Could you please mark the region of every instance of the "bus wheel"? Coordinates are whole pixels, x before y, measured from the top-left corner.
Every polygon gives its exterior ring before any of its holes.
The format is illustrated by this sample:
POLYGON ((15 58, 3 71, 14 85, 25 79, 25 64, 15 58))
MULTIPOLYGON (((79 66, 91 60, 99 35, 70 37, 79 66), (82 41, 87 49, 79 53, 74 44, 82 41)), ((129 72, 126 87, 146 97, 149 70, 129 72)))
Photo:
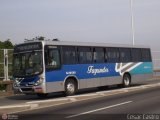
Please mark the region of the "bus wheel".
POLYGON ((123 87, 129 87, 131 83, 131 78, 129 74, 124 74, 123 79, 123 87))
POLYGON ((75 94, 77 90, 77 86, 76 82, 72 79, 68 79, 65 84, 65 94, 68 96, 74 95, 75 94))
POLYGON ((37 93, 37 96, 40 98, 46 98, 48 95, 48 93, 37 93))

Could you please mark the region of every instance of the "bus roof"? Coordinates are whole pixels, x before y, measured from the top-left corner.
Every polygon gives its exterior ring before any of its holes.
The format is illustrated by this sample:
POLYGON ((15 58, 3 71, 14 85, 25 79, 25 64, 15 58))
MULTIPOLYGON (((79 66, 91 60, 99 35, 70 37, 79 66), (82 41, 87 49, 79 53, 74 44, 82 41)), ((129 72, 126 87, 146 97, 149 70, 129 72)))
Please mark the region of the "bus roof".
POLYGON ((74 46, 85 46, 100 47, 119 47, 134 48, 151 48, 149 46, 137 45, 122 44, 118 44, 104 43, 89 42, 83 42, 69 41, 43 41, 45 45, 59 45, 74 46))
POLYGON ((23 44, 27 43, 38 42, 43 42, 45 46, 46 45, 59 45, 74 46, 85 46, 100 47, 119 47, 134 48, 151 48, 148 46, 138 45, 124 44, 117 44, 107 43, 103 43, 89 42, 84 42, 70 41, 57 41, 46 40, 42 41, 31 41, 23 43, 23 44))

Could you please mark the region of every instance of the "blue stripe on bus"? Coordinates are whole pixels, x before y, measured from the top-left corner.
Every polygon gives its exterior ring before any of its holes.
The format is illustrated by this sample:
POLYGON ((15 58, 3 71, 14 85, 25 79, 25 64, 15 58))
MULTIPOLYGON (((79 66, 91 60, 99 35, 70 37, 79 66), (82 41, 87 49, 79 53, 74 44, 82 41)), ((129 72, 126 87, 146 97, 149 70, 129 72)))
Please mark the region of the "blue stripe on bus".
POLYGON ((66 77, 70 75, 70 76, 74 75, 75 76, 79 79, 97 78, 101 77, 112 76, 119 76, 119 73, 115 72, 115 64, 82 64, 84 65, 80 64, 76 64, 78 65, 63 65, 61 69, 59 70, 54 71, 46 72, 46 80, 47 82, 60 81, 64 80, 66 77))
POLYGON ((33 77, 28 77, 24 78, 21 82, 21 84, 25 84, 31 82, 37 82, 35 81, 39 80, 39 76, 37 75, 33 77))
MULTIPOLYGON (((120 74, 117 70, 117 73, 115 69, 116 66, 116 63, 112 63, 108 64, 85 64, 67 65, 63 65, 61 69, 59 70, 52 71, 48 72, 46 72, 46 82, 64 81, 64 79, 68 76, 75 76, 79 79, 99 78, 102 77, 120 76, 120 74)), ((130 71, 128 71, 132 74, 145 74, 152 73, 152 62, 145 62, 147 63, 143 63, 138 66, 130 71)))

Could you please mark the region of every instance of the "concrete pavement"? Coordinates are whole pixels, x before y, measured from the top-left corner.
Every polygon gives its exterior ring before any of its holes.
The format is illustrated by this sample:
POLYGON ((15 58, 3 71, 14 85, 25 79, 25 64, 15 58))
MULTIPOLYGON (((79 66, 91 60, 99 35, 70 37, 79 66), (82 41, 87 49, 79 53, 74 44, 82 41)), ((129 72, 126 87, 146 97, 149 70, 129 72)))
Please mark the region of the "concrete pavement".
POLYGON ((5 101, 6 99, 6 104, 1 105, 0 108, 0 113, 15 113, 19 111, 24 111, 29 110, 38 109, 51 106, 55 106, 63 104, 71 103, 75 102, 80 101, 91 99, 101 98, 102 97, 115 95, 122 94, 134 91, 139 91, 156 87, 160 87, 160 82, 156 80, 157 81, 151 82, 153 83, 148 83, 145 85, 134 86, 127 88, 117 88, 109 90, 101 91, 94 91, 90 93, 84 94, 74 95, 76 96, 63 97, 63 95, 62 94, 58 94, 61 95, 56 98, 53 98, 51 97, 47 99, 39 99, 35 96, 32 96, 34 95, 28 97, 28 96, 20 95, 22 96, 12 96, 12 100, 11 98, 12 104, 8 105, 7 104, 7 98, 3 99, 0 99, 0 101, 5 101), (29 98, 27 99, 25 98, 29 98), (17 103, 18 101, 18 105, 17 103))

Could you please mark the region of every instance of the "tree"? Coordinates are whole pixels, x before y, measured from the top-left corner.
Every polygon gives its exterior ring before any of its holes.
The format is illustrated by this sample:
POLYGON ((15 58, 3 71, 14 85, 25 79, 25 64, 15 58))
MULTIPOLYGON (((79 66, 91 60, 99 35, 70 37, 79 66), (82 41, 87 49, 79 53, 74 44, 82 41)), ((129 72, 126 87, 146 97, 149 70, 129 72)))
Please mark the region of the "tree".
POLYGON ((9 39, 5 41, 4 42, 4 47, 8 49, 12 49, 14 47, 10 40, 9 39))
POLYGON ((41 41, 45 40, 45 37, 41 36, 37 36, 31 40, 37 40, 41 41))
MULTIPOLYGON (((36 40, 41 41, 45 41, 46 40, 51 41, 50 39, 46 39, 45 37, 41 36, 37 36, 31 39, 25 39, 25 42, 34 41, 36 40)), ((59 39, 57 38, 53 39, 52 40, 53 42, 54 41, 59 41, 59 39)))
POLYGON ((45 37, 41 36, 37 37, 37 39, 41 41, 45 40, 45 37))
POLYGON ((14 46, 10 40, 11 39, 7 39, 7 40, 3 42, 1 40, 0 43, 0 49, 13 49, 14 46))

